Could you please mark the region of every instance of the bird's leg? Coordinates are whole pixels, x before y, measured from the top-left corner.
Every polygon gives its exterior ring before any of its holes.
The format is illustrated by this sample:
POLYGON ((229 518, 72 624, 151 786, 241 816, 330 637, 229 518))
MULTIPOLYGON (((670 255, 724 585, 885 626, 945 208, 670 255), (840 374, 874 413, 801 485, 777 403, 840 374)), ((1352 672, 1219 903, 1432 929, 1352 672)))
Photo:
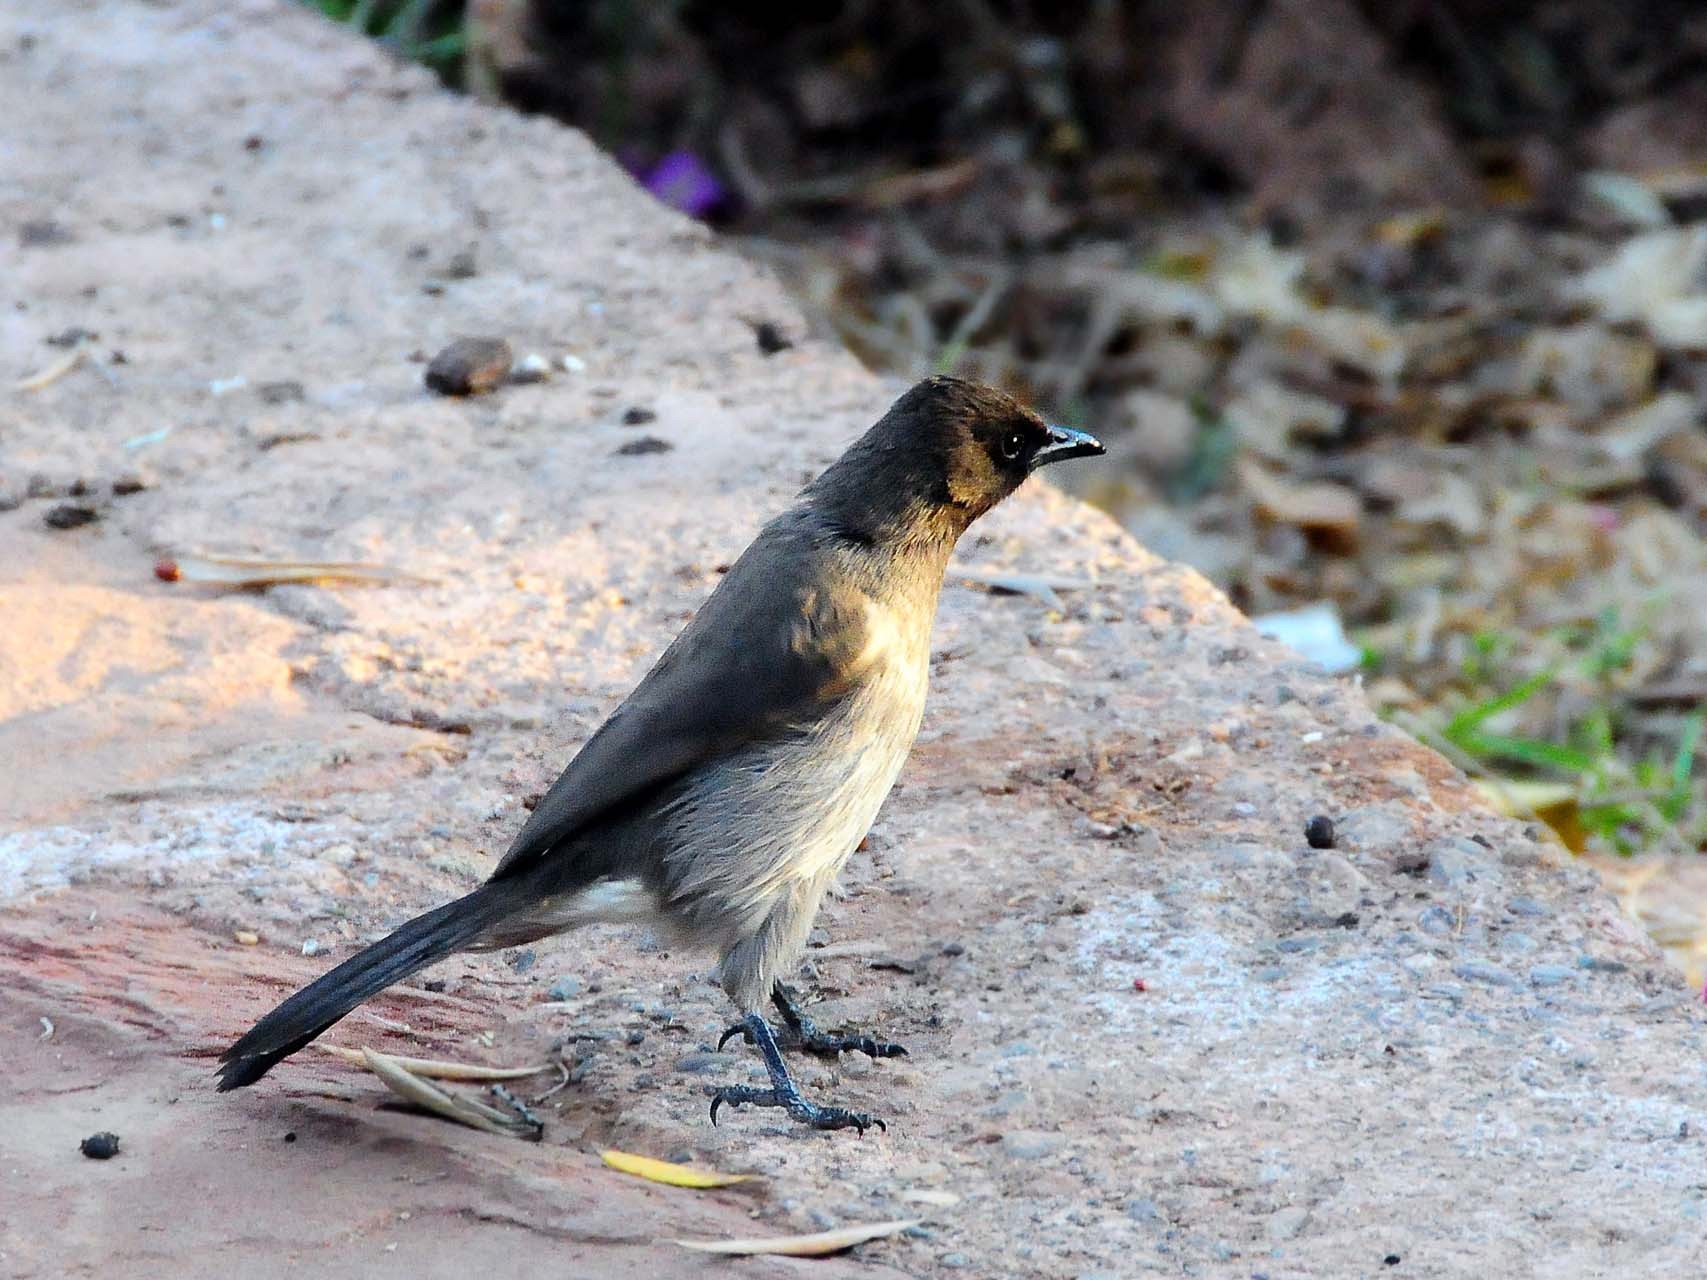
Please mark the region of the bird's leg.
MULTIPOLYGON (((818 1056, 834 1057, 845 1051, 858 1051, 874 1058, 907 1056, 907 1050, 901 1045, 877 1040, 870 1036, 849 1034, 833 1035, 820 1031, 813 1020, 806 1015, 795 993, 779 981, 773 986, 772 999, 781 1016, 788 1033, 784 1038, 784 1047, 801 1049, 818 1056)), ((740 1035, 752 1044, 752 1038, 746 1023, 742 1022, 729 1027, 717 1043, 720 1051, 730 1038, 740 1035)))
POLYGON ((805 1099, 790 1076, 773 1033, 762 1015, 755 1013, 747 1016, 738 1028, 761 1052, 771 1083, 769 1088, 741 1085, 719 1087, 712 1092, 710 1108, 711 1120, 716 1125, 718 1109, 723 1103, 737 1107, 748 1104, 764 1107, 782 1107, 797 1120, 815 1129, 832 1130, 852 1127, 862 1134, 869 1127, 887 1128, 883 1121, 865 1114, 838 1107, 821 1106, 805 1099))

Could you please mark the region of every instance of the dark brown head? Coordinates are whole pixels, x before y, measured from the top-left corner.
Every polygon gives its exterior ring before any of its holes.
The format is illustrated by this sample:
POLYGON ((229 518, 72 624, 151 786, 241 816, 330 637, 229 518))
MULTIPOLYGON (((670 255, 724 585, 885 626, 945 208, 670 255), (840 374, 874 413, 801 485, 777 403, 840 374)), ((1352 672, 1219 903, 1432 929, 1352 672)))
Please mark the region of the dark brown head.
POLYGON ((1101 442, 1084 432, 1049 424, 1009 395, 991 387, 941 375, 918 383, 806 491, 809 503, 861 540, 888 542, 945 541, 951 545, 971 523, 1017 489, 1032 472, 1055 461, 1103 453, 1101 442))

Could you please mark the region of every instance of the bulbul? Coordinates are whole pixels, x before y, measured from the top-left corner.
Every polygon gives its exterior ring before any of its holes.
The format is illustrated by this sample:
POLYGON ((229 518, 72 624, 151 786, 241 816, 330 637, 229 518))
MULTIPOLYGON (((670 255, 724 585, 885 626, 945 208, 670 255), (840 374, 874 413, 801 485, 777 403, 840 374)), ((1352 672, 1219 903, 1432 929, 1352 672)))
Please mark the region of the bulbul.
POLYGON ((951 550, 967 528, 1043 465, 1104 451, 1095 437, 1046 422, 1005 393, 967 381, 937 376, 914 386, 753 541, 645 677, 563 770, 484 884, 466 896, 418 916, 285 1000, 221 1055, 220 1090, 249 1086, 371 996, 453 952, 514 946, 594 922, 649 922, 677 941, 715 951, 721 984, 743 1017, 729 1034, 741 1034, 762 1051, 770 1087, 728 1086, 712 1092, 711 1119, 721 1104, 779 1107, 815 1129, 867 1129, 871 1116, 807 1100, 793 1083, 763 1008, 773 1000, 794 1037, 819 1052, 852 1048, 883 1057, 901 1050, 864 1037, 825 1038, 804 1018, 781 979, 796 965, 826 889, 874 820, 916 738, 925 701, 934 613, 951 550))

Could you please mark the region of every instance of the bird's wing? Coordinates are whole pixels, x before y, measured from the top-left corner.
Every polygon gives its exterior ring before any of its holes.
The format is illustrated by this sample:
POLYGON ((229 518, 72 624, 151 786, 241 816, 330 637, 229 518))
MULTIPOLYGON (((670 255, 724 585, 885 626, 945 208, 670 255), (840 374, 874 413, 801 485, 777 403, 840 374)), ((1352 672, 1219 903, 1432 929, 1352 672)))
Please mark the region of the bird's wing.
POLYGON ((822 551, 761 538, 737 563, 649 673, 575 757, 544 796, 494 871, 494 879, 517 873, 600 818, 645 799, 698 764, 748 744, 783 735, 815 719, 857 685, 876 659, 869 597, 851 585, 824 585, 822 551))

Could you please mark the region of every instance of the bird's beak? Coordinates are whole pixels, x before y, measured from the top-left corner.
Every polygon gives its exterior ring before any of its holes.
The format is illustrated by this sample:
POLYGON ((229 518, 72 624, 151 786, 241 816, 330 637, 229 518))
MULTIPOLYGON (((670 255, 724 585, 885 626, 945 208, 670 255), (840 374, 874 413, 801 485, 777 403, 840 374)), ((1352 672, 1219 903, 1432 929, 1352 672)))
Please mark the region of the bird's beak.
POLYGON ((1049 442, 1033 454, 1030 469, 1035 470, 1053 463, 1073 458, 1100 455, 1105 452, 1105 448, 1100 441, 1088 433, 1060 425, 1050 424, 1048 428, 1049 442))

